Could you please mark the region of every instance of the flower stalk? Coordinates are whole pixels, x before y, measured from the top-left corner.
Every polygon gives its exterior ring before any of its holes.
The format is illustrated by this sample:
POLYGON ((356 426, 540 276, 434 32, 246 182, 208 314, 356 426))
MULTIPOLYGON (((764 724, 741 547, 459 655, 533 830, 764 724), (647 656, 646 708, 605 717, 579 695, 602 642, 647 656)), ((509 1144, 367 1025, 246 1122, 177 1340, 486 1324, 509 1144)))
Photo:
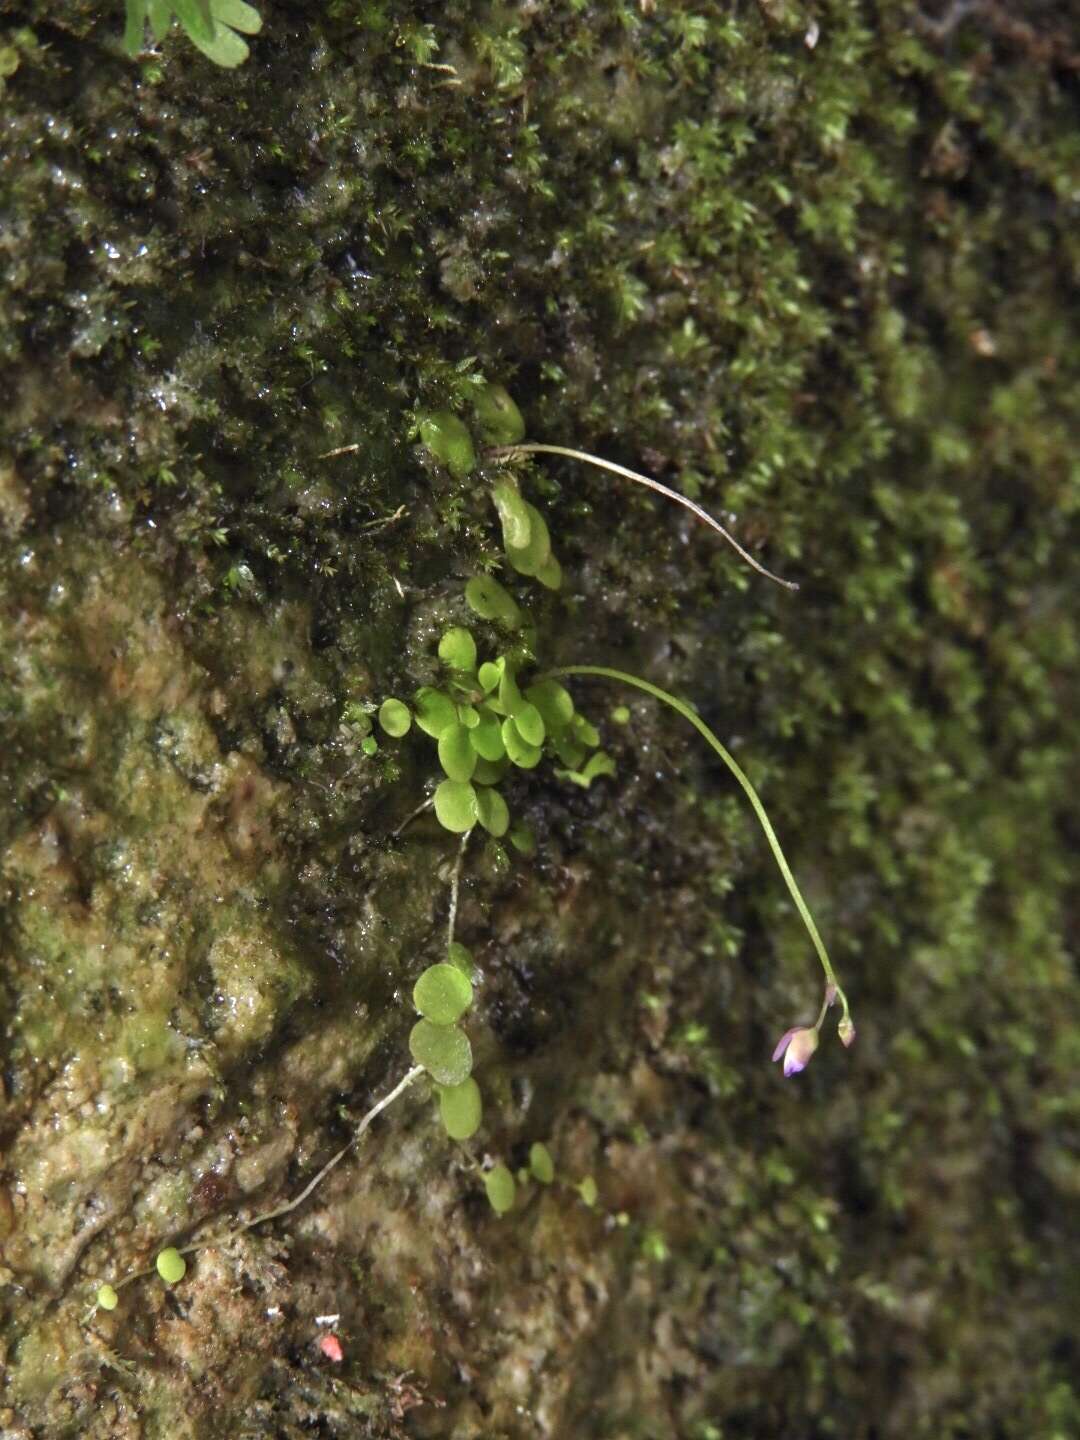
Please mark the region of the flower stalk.
POLYGON ((547 676, 591 675, 615 680, 641 690, 666 704, 691 723, 723 761, 746 795, 758 819, 788 890, 808 933, 823 968, 826 984, 825 1000, 814 1033, 818 1031, 827 1010, 836 999, 843 1009, 838 1032, 843 1043, 848 1046, 855 1037, 846 995, 839 984, 825 945, 807 904, 801 892, 762 802, 748 777, 731 754, 707 724, 684 702, 650 682, 622 671, 607 667, 585 665, 561 667, 546 672, 547 676))

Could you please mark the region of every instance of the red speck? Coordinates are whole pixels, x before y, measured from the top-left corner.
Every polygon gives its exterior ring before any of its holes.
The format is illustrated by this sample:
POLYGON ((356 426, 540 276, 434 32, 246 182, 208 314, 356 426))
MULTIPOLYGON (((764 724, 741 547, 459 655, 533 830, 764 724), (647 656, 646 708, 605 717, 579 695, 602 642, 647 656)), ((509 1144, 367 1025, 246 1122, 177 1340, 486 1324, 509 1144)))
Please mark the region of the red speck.
POLYGON ((331 1333, 323 1336, 319 1341, 319 1349, 326 1358, 335 1363, 339 1363, 343 1360, 344 1354, 342 1346, 337 1336, 331 1333))

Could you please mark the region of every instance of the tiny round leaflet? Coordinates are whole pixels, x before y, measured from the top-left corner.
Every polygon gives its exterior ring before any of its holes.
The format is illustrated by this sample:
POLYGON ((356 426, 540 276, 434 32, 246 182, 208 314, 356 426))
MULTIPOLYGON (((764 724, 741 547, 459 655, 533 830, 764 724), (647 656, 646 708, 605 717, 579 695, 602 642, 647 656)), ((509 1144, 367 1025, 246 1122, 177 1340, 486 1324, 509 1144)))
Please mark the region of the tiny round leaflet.
POLYGON ((464 1032, 457 1025, 439 1026, 423 1018, 411 1030, 409 1042, 410 1052, 415 1062, 424 1068, 437 1083, 445 1085, 459 1085, 469 1077, 472 1067, 472 1054, 470 1042, 464 1032))
POLYGON ((477 655, 475 642, 470 631, 464 627, 452 627, 443 634, 438 647, 438 653, 441 660, 452 669, 471 672, 475 667, 477 655))
POLYGON ((186 1272, 186 1262, 178 1250, 174 1247, 168 1247, 157 1254, 155 1266, 160 1277, 167 1284, 172 1285, 178 1283, 183 1277, 186 1272))
POLYGON ((381 727, 387 734, 394 738, 399 738, 405 735, 411 727, 412 721, 411 713, 405 703, 393 698, 384 701, 380 707, 378 714, 378 719, 381 727))
POLYGON ((479 1088, 475 1080, 470 1077, 459 1085, 441 1087, 439 1093, 441 1119, 447 1133, 451 1139, 463 1141, 472 1137, 479 1128, 482 1117, 482 1102, 479 1088))
POLYGON ((554 1179, 554 1162, 546 1146, 540 1142, 536 1142, 530 1147, 529 1160, 529 1168, 534 1178, 543 1185, 550 1185, 554 1179))
POLYGON ((488 1200, 497 1215, 502 1216, 513 1208, 516 1188, 514 1179, 506 1165, 500 1163, 493 1167, 484 1177, 484 1184, 488 1200))
POLYGON ((453 833, 463 833, 471 829, 478 819, 477 800, 476 793, 471 783, 446 779, 435 789, 434 806, 437 819, 442 826, 453 833))
POLYGON ((472 1003, 474 989, 469 979, 458 966, 448 963, 438 963, 425 970, 415 984, 413 994, 415 1008, 426 1019, 439 1026, 450 1026, 457 1022, 472 1003))

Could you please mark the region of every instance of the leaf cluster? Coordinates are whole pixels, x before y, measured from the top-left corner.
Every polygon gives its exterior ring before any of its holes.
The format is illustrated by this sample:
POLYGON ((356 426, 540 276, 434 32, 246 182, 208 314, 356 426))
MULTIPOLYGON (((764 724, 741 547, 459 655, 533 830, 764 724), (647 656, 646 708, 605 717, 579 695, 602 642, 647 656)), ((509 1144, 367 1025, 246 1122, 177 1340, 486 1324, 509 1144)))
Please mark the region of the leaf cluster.
POLYGON ((126 0, 126 17, 123 44, 128 54, 135 57, 143 48, 148 23, 155 43, 161 43, 174 21, 178 21, 192 43, 215 64, 232 69, 247 59, 249 48, 242 36, 258 34, 263 23, 258 10, 244 0, 126 0))
MULTIPOLYGON (((395 697, 385 700, 377 715, 384 733, 399 739, 415 725, 434 740, 444 777, 435 790, 434 809, 440 824, 452 833, 465 833, 478 824, 498 839, 510 830, 510 811, 498 786, 515 769, 536 769, 545 753, 559 764, 555 774, 586 787, 599 775, 614 774, 613 760, 598 747, 600 736, 595 727, 576 710, 570 692, 554 679, 540 679, 524 686, 519 682, 520 662, 512 649, 480 663, 475 638, 466 627, 451 627, 439 642, 439 656, 448 671, 443 686, 420 686, 410 706, 395 697)), ((490 577, 474 577, 466 588, 466 598, 487 617, 516 615, 517 604, 506 590, 490 577)), ((511 842, 517 845, 519 836, 511 832, 511 842)))

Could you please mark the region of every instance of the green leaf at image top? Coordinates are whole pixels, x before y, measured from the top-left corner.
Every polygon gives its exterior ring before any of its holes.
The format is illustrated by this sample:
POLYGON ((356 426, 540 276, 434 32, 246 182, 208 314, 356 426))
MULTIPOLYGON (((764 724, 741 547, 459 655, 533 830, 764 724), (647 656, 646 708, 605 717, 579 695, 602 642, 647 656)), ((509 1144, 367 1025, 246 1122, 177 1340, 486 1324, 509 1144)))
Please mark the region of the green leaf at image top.
POLYGON ((461 1141, 471 1138, 479 1128, 482 1118, 482 1098, 475 1080, 470 1077, 458 1085, 439 1087, 440 1113, 443 1125, 450 1138, 461 1141))
POLYGON ((461 969, 450 963, 441 962, 431 966, 423 972, 414 986, 413 997, 415 1008, 426 1019, 439 1026, 449 1026, 457 1022, 472 1003, 473 989, 471 982, 461 969))
POLYGON ((455 479, 463 479, 475 468, 476 459, 472 440, 467 428, 459 418, 448 411, 440 411, 421 418, 419 426, 420 437, 424 445, 448 468, 455 479))
POLYGON ((470 607, 484 619, 499 621, 511 629, 518 629, 522 622, 522 614, 516 602, 506 589, 491 576, 473 576, 466 584, 465 597, 470 607))
POLYGON ((136 56, 143 47, 145 26, 148 20, 155 42, 162 42, 175 17, 179 21, 189 39, 214 63, 227 68, 234 68, 248 57, 249 49, 241 34, 255 35, 261 30, 262 20, 257 9, 243 0, 127 0, 124 45, 129 54, 136 56))
POLYGON ((399 738, 405 735, 411 727, 412 719, 410 711, 404 703, 396 699, 391 698, 383 702, 378 713, 378 720, 383 730, 392 737, 399 738))
MULTIPOLYGON (((181 24, 193 40, 200 39, 211 42, 214 35, 214 23, 210 0, 170 0, 170 7, 175 13, 181 24)), ((160 11, 167 7, 151 0, 151 11, 160 11)))
POLYGON ((439 658, 452 669, 471 672, 475 668, 477 656, 476 644, 470 631, 463 627, 452 627, 443 634, 438 647, 439 658))
POLYGON ((477 792, 471 783, 446 779, 435 789, 434 806, 437 819, 442 826, 453 833, 461 834, 472 828, 478 820, 477 792))
POLYGON ((437 1083, 450 1086, 461 1085, 469 1076, 472 1069, 472 1051, 468 1038, 458 1026, 438 1026, 423 1018, 411 1030, 409 1042, 410 1053, 415 1062, 424 1068, 437 1083))
POLYGON ((493 1167, 484 1177, 485 1190, 490 1204, 495 1213, 500 1216, 507 1213, 513 1208, 516 1188, 512 1174, 506 1166, 500 1163, 493 1167))

